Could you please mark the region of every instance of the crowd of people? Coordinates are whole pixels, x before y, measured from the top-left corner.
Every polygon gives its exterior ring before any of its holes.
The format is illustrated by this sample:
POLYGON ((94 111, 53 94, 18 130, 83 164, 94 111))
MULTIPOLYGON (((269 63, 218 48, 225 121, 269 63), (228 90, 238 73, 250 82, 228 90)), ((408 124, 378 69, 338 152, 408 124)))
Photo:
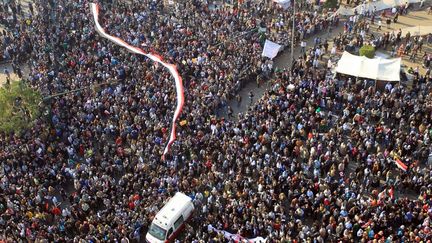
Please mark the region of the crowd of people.
MULTIPOLYGON (((234 96, 241 87, 242 77, 268 72, 269 61, 260 57, 264 38, 281 41, 288 46, 291 10, 283 10, 270 1, 248 2, 241 8, 209 9, 209 5, 197 0, 189 0, 166 6, 163 1, 109 1, 101 6, 101 23, 108 32, 134 45, 158 52, 177 66, 185 82, 186 102, 179 124, 177 140, 165 161, 160 159, 167 140, 175 99, 175 92, 168 71, 144 58, 131 54, 99 37, 93 27, 92 17, 86 0, 34 2, 35 11, 31 21, 14 25, 4 36, 10 41, 2 43, 2 52, 12 45, 16 49, 7 56, 16 62, 21 48, 29 48, 25 55, 31 65, 28 84, 48 95, 88 86, 95 88, 51 98, 44 105, 47 112, 35 121, 32 128, 18 133, 0 133, 0 241, 99 241, 142 242, 150 222, 166 200, 179 191, 190 195, 197 210, 182 236, 182 242, 227 242, 223 235, 207 230, 208 225, 248 238, 263 237, 269 242, 313 241, 320 242, 391 242, 396 241, 413 242, 432 238, 430 227, 432 176, 428 162, 432 132, 432 84, 429 77, 418 76, 418 84, 411 91, 389 83, 382 92, 359 80, 331 76, 329 70, 318 65, 321 55, 328 52, 328 43, 319 39, 294 62, 291 69, 274 74, 271 87, 259 101, 235 121, 214 116, 216 108, 234 96), (406 172, 397 168, 396 159, 408 166, 406 172)), ((318 31, 327 31, 339 19, 317 13, 311 4, 304 4, 296 16, 296 43, 318 31)))

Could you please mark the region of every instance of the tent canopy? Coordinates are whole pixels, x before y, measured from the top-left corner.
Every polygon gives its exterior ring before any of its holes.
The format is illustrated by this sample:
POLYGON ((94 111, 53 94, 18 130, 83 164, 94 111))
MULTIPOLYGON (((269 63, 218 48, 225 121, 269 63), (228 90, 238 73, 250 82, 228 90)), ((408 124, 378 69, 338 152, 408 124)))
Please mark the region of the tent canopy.
POLYGON ((419 0, 378 0, 380 1, 368 2, 370 3, 361 4, 353 9, 356 9, 358 13, 364 13, 369 10, 369 11, 373 11, 375 7, 376 11, 379 11, 399 6, 408 2, 409 4, 413 3, 417 3, 421 1, 419 0))
POLYGON ((336 67, 336 72, 353 76, 358 77, 367 78, 376 80, 391 81, 400 81, 401 58, 389 59, 384 59, 379 57, 372 59, 363 56, 359 56, 353 55, 347 52, 344 52, 336 67))
POLYGON ((372 12, 373 10, 379 11, 399 6, 408 2, 409 4, 416 3, 420 2, 422 0, 378 0, 376 1, 369 1, 359 5, 357 7, 353 8, 348 8, 341 5, 337 11, 334 13, 344 16, 349 16, 354 15, 355 9, 360 14, 364 14, 368 11, 372 12))

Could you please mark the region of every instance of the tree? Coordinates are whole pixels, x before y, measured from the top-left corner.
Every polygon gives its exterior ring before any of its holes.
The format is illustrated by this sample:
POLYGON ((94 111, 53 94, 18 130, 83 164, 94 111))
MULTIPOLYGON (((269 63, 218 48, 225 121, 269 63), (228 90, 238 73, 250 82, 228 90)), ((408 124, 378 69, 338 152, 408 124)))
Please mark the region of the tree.
POLYGON ((331 8, 329 9, 337 8, 339 5, 338 0, 328 0, 324 3, 323 7, 326 8, 331 8))
POLYGON ((359 55, 361 56, 365 56, 369 58, 373 58, 375 55, 375 48, 373 46, 369 45, 363 45, 359 50, 359 55))
POLYGON ((39 104, 41 100, 41 96, 38 92, 24 84, 22 81, 16 81, 10 83, 9 87, 4 88, 0 86, 0 132, 10 132, 12 131, 19 132, 23 129, 28 128, 33 125, 33 120, 36 119, 39 114, 39 104))

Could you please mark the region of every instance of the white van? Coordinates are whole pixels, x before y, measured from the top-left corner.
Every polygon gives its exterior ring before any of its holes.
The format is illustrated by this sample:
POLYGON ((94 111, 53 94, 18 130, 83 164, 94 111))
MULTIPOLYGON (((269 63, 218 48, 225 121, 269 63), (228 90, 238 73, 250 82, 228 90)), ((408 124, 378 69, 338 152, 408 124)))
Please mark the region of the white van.
POLYGON ((148 232, 146 236, 146 242, 152 243, 156 243, 171 242, 180 232, 184 227, 185 223, 191 216, 194 209, 193 203, 191 198, 181 192, 177 192, 159 212, 157 213, 150 226, 148 232))

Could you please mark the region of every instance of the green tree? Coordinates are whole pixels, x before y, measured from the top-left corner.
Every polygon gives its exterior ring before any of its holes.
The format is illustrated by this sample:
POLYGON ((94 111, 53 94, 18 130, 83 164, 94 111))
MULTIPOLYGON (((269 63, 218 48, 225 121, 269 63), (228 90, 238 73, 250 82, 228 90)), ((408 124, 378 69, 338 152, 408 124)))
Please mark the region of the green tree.
POLYGON ((373 46, 369 45, 363 45, 359 50, 359 55, 361 56, 365 56, 369 58, 374 58, 375 54, 375 48, 373 46))
POLYGON ((328 0, 324 3, 323 7, 326 8, 336 8, 340 5, 339 4, 338 0, 328 0))
POLYGON ((0 87, 0 131, 9 132, 13 131, 18 132, 22 130, 31 126, 39 114, 39 104, 41 101, 41 95, 36 91, 26 85, 21 81, 11 82, 10 87, 0 87))

